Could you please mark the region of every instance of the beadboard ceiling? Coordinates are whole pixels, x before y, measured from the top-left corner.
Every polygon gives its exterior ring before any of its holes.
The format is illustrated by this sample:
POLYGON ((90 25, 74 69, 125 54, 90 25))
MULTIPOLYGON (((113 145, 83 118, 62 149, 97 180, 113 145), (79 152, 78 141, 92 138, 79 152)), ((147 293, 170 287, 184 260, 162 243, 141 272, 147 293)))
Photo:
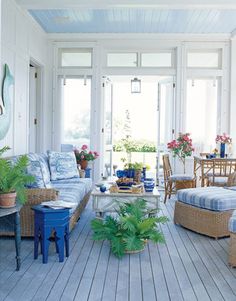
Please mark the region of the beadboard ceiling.
POLYGON ((168 33, 173 34, 177 33, 198 34, 212 34, 217 33, 222 34, 229 34, 235 31, 236 27, 236 0, 151 0, 115 0, 98 0, 69 0, 65 1, 61 0, 43 0, 39 1, 35 0, 16 0, 21 7, 27 10, 31 15, 47 33, 168 33))
POLYGON ((58 10, 54 9, 44 10, 29 10, 30 13, 46 32, 51 33, 191 33, 203 34, 218 33, 231 33, 236 27, 236 10, 225 10, 211 9, 197 10, 149 9, 124 8, 122 9, 82 9, 78 10, 66 9, 58 10))

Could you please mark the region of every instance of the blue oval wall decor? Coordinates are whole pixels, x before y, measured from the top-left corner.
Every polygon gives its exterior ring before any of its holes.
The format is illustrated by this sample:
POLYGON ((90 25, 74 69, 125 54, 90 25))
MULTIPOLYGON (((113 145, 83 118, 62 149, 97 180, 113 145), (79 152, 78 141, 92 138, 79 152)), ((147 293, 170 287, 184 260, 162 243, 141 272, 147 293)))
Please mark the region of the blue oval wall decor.
POLYGON ((2 87, 2 105, 0 105, 0 140, 4 138, 6 135, 10 127, 11 119, 12 111, 11 113, 12 107, 12 106, 10 98, 10 94, 9 89, 10 91, 10 86, 14 84, 14 79, 10 72, 9 68, 7 64, 5 64, 4 69, 4 75, 2 87))

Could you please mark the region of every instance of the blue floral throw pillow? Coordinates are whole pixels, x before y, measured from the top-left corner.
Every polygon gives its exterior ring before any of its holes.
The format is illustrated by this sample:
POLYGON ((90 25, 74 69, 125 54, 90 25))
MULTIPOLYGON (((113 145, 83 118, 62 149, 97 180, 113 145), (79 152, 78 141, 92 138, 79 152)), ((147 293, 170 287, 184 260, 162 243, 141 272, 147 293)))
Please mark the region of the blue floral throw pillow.
POLYGON ((76 160, 74 152, 59 152, 49 151, 48 154, 49 160, 49 164, 51 176, 51 180, 58 180, 79 177, 79 172, 78 172, 76 160))

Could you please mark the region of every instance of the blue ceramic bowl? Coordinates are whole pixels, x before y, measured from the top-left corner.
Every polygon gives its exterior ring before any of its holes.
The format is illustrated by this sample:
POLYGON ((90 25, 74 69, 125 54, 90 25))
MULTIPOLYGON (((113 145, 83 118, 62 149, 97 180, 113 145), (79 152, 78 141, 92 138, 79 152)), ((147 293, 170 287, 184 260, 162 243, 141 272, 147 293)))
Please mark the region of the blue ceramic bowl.
POLYGON ((106 190, 106 186, 104 185, 100 187, 100 191, 104 193, 106 190))

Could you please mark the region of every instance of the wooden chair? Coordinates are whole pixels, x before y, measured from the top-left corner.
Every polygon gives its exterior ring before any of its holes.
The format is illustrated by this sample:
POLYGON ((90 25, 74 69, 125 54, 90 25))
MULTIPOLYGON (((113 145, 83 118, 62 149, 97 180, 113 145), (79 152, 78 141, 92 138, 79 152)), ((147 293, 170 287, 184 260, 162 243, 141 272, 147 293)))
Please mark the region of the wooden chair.
POLYGON ((208 186, 218 186, 222 187, 227 186, 233 186, 235 182, 234 174, 236 171, 236 160, 230 159, 214 159, 213 162, 213 166, 212 173, 213 174, 208 177, 208 186))
POLYGON ((194 175, 182 174, 174 174, 172 173, 172 169, 170 164, 169 155, 167 154, 163 156, 163 161, 164 181, 165 195, 164 199, 164 203, 166 203, 167 197, 170 199, 171 195, 176 193, 176 191, 180 189, 191 188, 196 187, 196 183, 194 175))

